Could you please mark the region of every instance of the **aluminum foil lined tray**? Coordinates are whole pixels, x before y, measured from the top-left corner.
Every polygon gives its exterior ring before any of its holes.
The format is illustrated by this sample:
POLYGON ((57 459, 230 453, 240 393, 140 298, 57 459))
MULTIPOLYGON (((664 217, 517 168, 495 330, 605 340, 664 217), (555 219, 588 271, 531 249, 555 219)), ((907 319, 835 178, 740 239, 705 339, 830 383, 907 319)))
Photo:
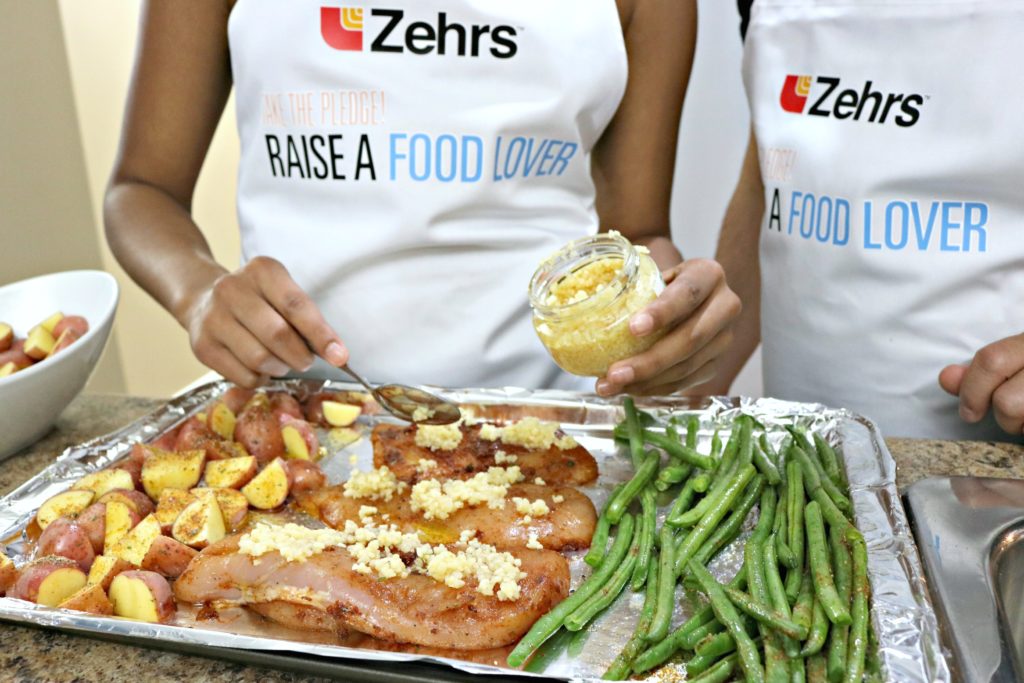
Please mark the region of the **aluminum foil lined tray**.
MULTIPOLYGON (((874 424, 862 417, 822 406, 765 399, 707 399, 696 403, 680 398, 639 399, 637 406, 662 418, 698 416, 701 423, 699 447, 705 452, 716 428, 726 437, 728 425, 739 412, 752 414, 765 426, 776 447, 785 436, 783 426, 795 420, 827 437, 845 460, 857 524, 867 540, 872 591, 871 616, 887 681, 949 682, 951 676, 942 654, 936 618, 928 597, 922 570, 895 484, 895 464, 874 424)), ((428 661, 474 674, 533 675, 504 668, 459 660, 341 646, 309 633, 259 627, 258 622, 239 622, 237 632, 210 628, 183 609, 173 624, 150 624, 48 608, 9 598, 0 598, 0 619, 130 639, 137 645, 158 647, 166 643, 283 653, 372 662, 428 661)), ((101 469, 127 456, 133 443, 150 441, 201 409, 231 385, 219 381, 193 390, 119 431, 68 449, 49 467, 0 500, 0 539, 8 539, 5 551, 20 564, 27 549, 21 535, 41 503, 87 473, 101 469)), ((629 458, 612 440, 612 427, 622 419, 621 403, 564 391, 532 391, 510 388, 498 390, 435 390, 465 407, 478 419, 509 420, 529 415, 558 422, 595 456, 601 470, 597 484, 582 488, 600 508, 614 485, 631 477, 629 458)), ((567 680, 597 679, 632 634, 644 595, 627 592, 590 627, 590 636, 570 654, 564 652, 547 670, 544 676, 567 680)), ((342 449, 329 452, 321 463, 332 484, 346 479, 353 466, 366 470, 373 465, 369 428, 384 416, 361 416, 364 438, 342 449)), ((321 390, 358 391, 359 386, 338 382, 282 380, 269 385, 302 396, 321 390)), ((741 538, 718 556, 710 568, 722 580, 732 577, 742 563, 741 538)), ((679 624, 691 611, 695 597, 680 586, 674 623, 679 624)), ((569 556, 574 588, 587 572, 580 552, 569 556)), ((664 518, 670 501, 660 509, 659 520, 664 518)), ((756 509, 747 522, 748 530, 756 519, 756 509)))

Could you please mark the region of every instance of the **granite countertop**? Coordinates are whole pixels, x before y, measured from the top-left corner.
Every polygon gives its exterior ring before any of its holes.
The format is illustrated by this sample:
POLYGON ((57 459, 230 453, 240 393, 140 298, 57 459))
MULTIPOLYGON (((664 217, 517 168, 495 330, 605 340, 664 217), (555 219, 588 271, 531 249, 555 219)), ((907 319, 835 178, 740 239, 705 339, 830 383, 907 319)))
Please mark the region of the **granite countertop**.
MULTIPOLYGON (((263 668, 100 641, 46 630, 0 623, 0 681, 26 681, 132 683, 139 681, 279 682, 301 680, 323 680, 263 668)), ((120 396, 86 395, 76 399, 63 414, 54 429, 42 440, 26 451, 0 463, 0 496, 4 495, 45 467, 68 446, 115 430, 161 405, 161 400, 120 396)), ((927 476, 954 475, 1024 478, 1024 446, 985 442, 954 442, 927 440, 891 439, 886 442, 897 463, 897 482, 901 489, 927 476)))

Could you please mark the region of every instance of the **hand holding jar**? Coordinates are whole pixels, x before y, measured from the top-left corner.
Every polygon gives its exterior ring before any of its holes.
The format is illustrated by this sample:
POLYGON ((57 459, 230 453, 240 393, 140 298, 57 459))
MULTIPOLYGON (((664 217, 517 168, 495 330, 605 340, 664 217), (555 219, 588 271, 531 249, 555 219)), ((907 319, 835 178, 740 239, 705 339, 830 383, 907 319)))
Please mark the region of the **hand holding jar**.
POLYGON ((539 266, 530 285, 530 294, 536 332, 560 367, 574 374, 598 377, 596 392, 606 396, 621 392, 633 394, 668 394, 707 381, 715 374, 715 361, 733 340, 730 325, 740 312, 740 301, 726 283, 722 268, 714 261, 699 259, 686 261, 661 274, 645 248, 633 245, 616 232, 575 240, 539 266))

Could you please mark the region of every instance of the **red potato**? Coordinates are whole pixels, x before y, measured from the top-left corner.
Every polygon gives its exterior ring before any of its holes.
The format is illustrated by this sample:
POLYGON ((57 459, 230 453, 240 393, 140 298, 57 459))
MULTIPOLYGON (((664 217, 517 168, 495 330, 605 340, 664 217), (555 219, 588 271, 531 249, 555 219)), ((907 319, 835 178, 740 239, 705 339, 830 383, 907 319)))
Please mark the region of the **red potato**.
POLYGON ((118 557, 103 555, 99 555, 95 559, 87 577, 88 584, 96 584, 101 586, 105 590, 109 589, 110 584, 119 573, 133 569, 133 565, 126 561, 118 557))
POLYGON ((318 464, 307 460, 289 459, 285 464, 292 482, 291 489, 293 493, 315 490, 325 487, 327 482, 326 476, 318 464))
POLYGON ((142 470, 142 481, 145 492, 154 500, 159 500, 160 494, 163 490, 169 488, 186 490, 195 486, 201 477, 206 458, 206 451, 197 450, 180 452, 155 452, 147 458, 142 470))
POLYGON ((8 324, 0 321, 0 352, 7 352, 11 347, 14 340, 13 328, 8 324))
POLYGON ((155 623, 168 621, 175 614, 175 605, 171 589, 166 579, 156 572, 141 570, 130 570, 116 576, 110 586, 109 595, 115 615, 146 622, 155 623))
POLYGON ((272 413, 280 420, 283 414, 296 419, 304 419, 302 408, 297 399, 288 392, 280 391, 273 391, 267 393, 269 405, 272 413))
POLYGON ((161 492, 154 516, 160 524, 163 533, 169 534, 177 518, 184 509, 196 499, 191 492, 179 489, 172 489, 168 488, 161 492))
POLYGON ((285 454, 285 447, 278 420, 271 411, 264 394, 256 394, 238 417, 234 433, 235 441, 241 444, 249 454, 255 456, 261 465, 285 454))
POLYGON ((254 390, 246 389, 242 387, 233 386, 222 395, 221 400, 236 416, 244 409, 246 405, 255 394, 254 390))
POLYGON ((113 614, 113 606, 102 586, 95 584, 88 584, 58 604, 58 608, 79 611, 102 616, 108 616, 113 614))
POLYGON ((76 517, 90 505, 95 497, 95 493, 90 490, 68 490, 60 493, 46 500, 40 507, 36 515, 36 524, 44 531, 50 523, 62 516, 76 517))
POLYGON ((357 406, 362 411, 363 404, 360 395, 353 392, 320 392, 309 397, 304 404, 304 417, 310 423, 324 427, 332 426, 324 418, 322 405, 324 401, 357 406))
POLYGON ((112 490, 122 489, 129 490, 134 490, 135 484, 130 472, 122 469, 106 469, 86 475, 73 484, 74 489, 93 491, 97 498, 112 490))
POLYGON ((114 554, 114 549, 120 542, 140 521, 140 517, 130 505, 115 500, 105 504, 106 510, 104 524, 104 533, 103 554, 114 554))
POLYGON ((243 446, 220 437, 210 429, 204 421, 198 416, 193 416, 183 424, 175 444, 174 450, 180 452, 194 450, 200 450, 204 451, 208 460, 218 460, 248 455, 243 446))
POLYGON ((215 496, 201 496, 182 511, 175 521, 172 528, 172 535, 174 539, 193 548, 201 549, 220 541, 227 533, 224 517, 215 496))
POLYGON ((12 375, 18 371, 17 366, 12 362, 8 362, 0 366, 0 378, 8 377, 8 376, 12 375))
POLYGON ((69 347, 81 337, 74 329, 66 329, 57 339, 50 353, 51 356, 69 347))
POLYGON ((207 495, 214 495, 222 513, 225 524, 232 533, 244 525, 247 519, 249 508, 249 502, 245 495, 237 490, 229 488, 221 488, 202 487, 193 489, 189 492, 197 498, 207 495))
POLYGON ((0 596, 5 595, 14 585, 18 578, 18 571, 12 560, 0 551, 0 596))
POLYGON ((24 354, 35 360, 43 360, 51 354, 56 342, 55 338, 44 328, 37 326, 30 331, 24 342, 24 354))
POLYGON ((43 328, 54 336, 58 336, 58 332, 55 332, 57 325, 63 320, 64 316, 63 312, 57 311, 39 323, 36 327, 39 327, 43 328))
POLYGON ((142 465, 134 460, 130 459, 127 459, 113 466, 112 469, 122 470, 128 472, 131 476, 135 489, 141 489, 141 479, 142 465))
POLYGON ((87 321, 84 317, 75 315, 63 316, 56 324, 51 331, 53 336, 57 338, 61 337, 66 331, 70 331, 79 338, 85 335, 89 329, 89 325, 87 321))
POLYGON ((183 573, 193 558, 198 555, 198 551, 172 538, 165 536, 160 536, 154 539, 141 564, 142 569, 155 572, 167 578, 172 579, 176 578, 183 573))
POLYGON ((59 556, 48 556, 37 559, 22 568, 18 578, 7 596, 53 607, 86 585, 87 577, 75 561, 59 556))
MULTIPOLYGON (((149 445, 160 450, 169 451, 174 450, 174 449, 180 429, 180 427, 176 427, 163 434, 155 440, 149 445)), ((141 453, 145 454, 148 452, 140 449, 141 453)))
POLYGON ((38 539, 35 551, 36 557, 53 556, 59 556, 74 560, 83 572, 88 572, 94 560, 95 552, 89 536, 85 529, 76 522, 67 517, 61 517, 51 523, 42 533, 38 539))
POLYGON ((313 460, 319 457, 320 444, 312 426, 304 420, 294 418, 288 415, 284 415, 279 418, 281 422, 281 433, 285 446, 287 457, 308 460, 313 460))
POLYGON ((263 510, 273 509, 282 505, 287 498, 290 489, 291 479, 284 460, 277 458, 264 467, 241 491, 252 507, 263 510))
POLYGON ((207 413, 207 425, 211 431, 221 438, 230 440, 233 436, 237 419, 236 415, 224 401, 219 401, 212 406, 207 413))
POLYGON ((97 502, 102 503, 107 503, 113 501, 123 502, 133 509, 140 519, 146 517, 154 511, 155 507, 153 501, 144 492, 135 490, 113 490, 100 497, 97 502))
POLYGON ((7 350, 0 353, 0 367, 10 362, 14 364, 18 371, 30 366, 35 362, 32 358, 25 354, 23 348, 24 340, 14 340, 12 346, 7 350))
POLYGON ((216 488, 240 488, 249 482, 257 474, 258 467, 255 456, 246 456, 244 457, 232 458, 208 462, 204 471, 204 480, 208 486, 216 488))
MULTIPOLYGON (((126 534, 118 540, 112 549, 106 553, 122 559, 136 566, 140 566, 156 538, 161 537, 161 527, 154 515, 150 515, 137 524, 126 534)), ((119 503, 111 503, 111 506, 117 506, 119 503)))
POLYGON ((106 504, 97 502, 91 505, 79 514, 75 520, 80 527, 84 529, 92 545, 95 554, 103 553, 106 530, 106 504))

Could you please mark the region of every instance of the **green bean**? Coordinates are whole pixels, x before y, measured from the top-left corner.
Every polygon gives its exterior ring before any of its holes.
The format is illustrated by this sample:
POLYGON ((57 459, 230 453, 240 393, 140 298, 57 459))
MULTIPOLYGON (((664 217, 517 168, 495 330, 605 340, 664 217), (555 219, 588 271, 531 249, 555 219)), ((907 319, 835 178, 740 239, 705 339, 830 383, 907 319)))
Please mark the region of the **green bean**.
POLYGON ((852 504, 848 497, 842 493, 833 481, 826 475, 819 462, 811 457, 803 448, 798 446, 793 448, 791 452, 800 464, 803 470, 805 485, 809 493, 821 486, 828 495, 845 516, 852 514, 852 504))
POLYGON ((808 635, 808 631, 792 619, 785 618, 766 604, 740 591, 726 587, 724 591, 730 600, 739 610, 755 619, 759 624, 763 624, 797 640, 803 640, 808 635))
POLYGON ((798 658, 791 660, 790 665, 791 668, 790 683, 806 683, 806 673, 804 660, 798 658))
POLYGON ((752 436, 753 420, 749 415, 742 415, 735 420, 739 425, 739 440, 736 463, 733 467, 741 467, 747 464, 751 464, 753 460, 753 440, 752 436))
POLYGON ((796 558, 786 541, 789 527, 788 522, 788 498, 780 495, 777 504, 775 522, 773 526, 773 532, 775 535, 775 543, 778 560, 789 569, 796 568, 797 564, 796 558))
POLYGON ((752 444, 752 456, 753 462, 760 472, 765 475, 768 480, 770 485, 775 486, 781 482, 781 477, 778 469, 776 465, 758 445, 752 444))
POLYGON ((763 542, 770 536, 772 528, 774 524, 774 518, 777 501, 777 493, 774 487, 766 487, 761 494, 759 509, 759 517, 752 536, 759 542, 763 542))
POLYGON ((829 631, 829 621, 826 615, 821 602, 819 599, 815 599, 813 604, 811 622, 811 626, 806 640, 803 647, 800 651, 800 656, 805 658, 817 654, 822 650, 829 631))
POLYGON ((794 622, 809 631, 811 625, 812 619, 814 596, 813 582, 809 573, 804 573, 802 578, 798 597, 792 611, 792 617, 794 622))
POLYGON ((678 523, 682 526, 691 526, 695 524, 704 517, 708 510, 712 508, 720 498, 725 490, 731 483, 736 473, 740 470, 737 469, 726 478, 716 480, 707 494, 698 504, 685 513, 678 517, 678 523))
POLYGON ((656 517, 657 509, 654 491, 650 487, 646 487, 640 494, 641 506, 641 539, 639 552, 631 580, 631 588, 634 592, 639 591, 642 587, 647 576, 654 544, 657 522, 656 517))
MULTIPOLYGON (((832 554, 836 587, 841 599, 848 605, 850 604, 852 585, 852 560, 842 530, 838 527, 832 526, 829 531, 830 547, 832 554)), ((831 683, 839 683, 842 679, 846 666, 846 658, 848 643, 849 626, 834 626, 830 632, 827 654, 827 668, 828 678, 831 683)))
MULTIPOLYGON (((724 658, 696 677, 687 679, 688 683, 723 683, 729 680, 732 674, 736 661, 735 654, 728 657, 724 658)), ((687 670, 689 673, 693 660, 687 664, 687 670)))
POLYGON ((685 444, 689 449, 696 449, 699 429, 699 421, 698 417, 694 415, 689 418, 687 425, 687 430, 685 444))
POLYGON ((680 523, 679 519, 690 510, 696 493, 693 484, 693 476, 684 485, 677 497, 665 520, 665 524, 675 527, 684 526, 680 523))
MULTIPOLYGON (((653 614, 656 598, 657 570, 657 563, 650 562, 645 583, 646 587, 644 603, 636 626, 632 636, 603 675, 603 679, 614 680, 622 680, 628 676, 634 660, 641 651, 645 642, 643 637, 648 631, 653 614)), ((674 649, 665 656, 666 660, 675 651, 674 649)))
POLYGON ((826 664, 825 657, 817 653, 812 656, 808 657, 806 664, 807 678, 808 683, 827 683, 826 664))
POLYGON ((847 528, 853 528, 852 524, 845 514, 838 508, 822 487, 820 487, 811 494, 811 498, 820 505, 822 515, 829 525, 845 530, 847 528))
MULTIPOLYGON (((788 618, 793 617, 778 566, 775 538, 774 534, 764 543, 764 567, 768 598, 767 602, 781 615, 788 618)), ((788 657, 795 657, 799 651, 799 646, 792 638, 784 637, 781 644, 788 657)))
POLYGON ((732 471, 738 451, 739 441, 739 435, 738 431, 734 430, 724 447, 721 458, 715 471, 715 481, 728 478, 732 471))
POLYGON ((524 668, 525 671, 533 673, 542 673, 565 651, 571 640, 574 634, 564 629, 559 629, 556 633, 549 638, 537 651, 524 668))
POLYGON ((684 649, 695 650, 698 645, 709 637, 721 632, 725 632, 725 626, 716 619, 712 618, 710 621, 695 629, 680 641, 680 647, 684 649))
MULTIPOLYGON (((715 618, 710 604, 706 604, 692 615, 689 620, 673 633, 668 638, 678 637, 680 643, 679 647, 687 649, 694 649, 699 642, 709 633, 718 632, 712 628, 707 628, 699 638, 695 634, 703 628, 712 625, 721 625, 715 618)), ((727 586, 741 591, 746 585, 746 568, 742 567, 736 575, 727 585, 727 586)))
POLYGON ((639 554, 642 530, 639 523, 634 525, 631 542, 625 556, 608 580, 592 595, 564 619, 563 626, 570 631, 579 631, 584 627, 598 614, 609 606, 620 594, 631 576, 639 554))
POLYGON ((761 448, 777 467, 780 465, 778 452, 773 448, 767 436, 767 432, 762 432, 759 436, 758 443, 761 448))
POLYGON ((846 485, 843 469, 839 462, 839 459, 834 449, 823 437, 814 432, 813 437, 818 457, 823 466, 823 468, 829 477, 837 486, 841 487, 846 485))
POLYGON ((713 468, 714 462, 710 456, 700 453, 693 448, 689 447, 668 435, 648 430, 644 430, 644 438, 648 443, 662 449, 677 461, 704 469, 713 468))
POLYGON ((713 533, 701 546, 694 556, 695 560, 704 565, 723 547, 729 543, 741 532, 743 524, 754 505, 759 499, 766 481, 762 475, 756 475, 730 513, 728 518, 721 524, 717 526, 713 533))
MULTIPOLYGON (((718 620, 724 624, 734 639, 741 666, 748 682, 764 683, 764 673, 758 651, 753 641, 743 628, 740 617, 726 592, 726 588, 719 584, 703 566, 691 561, 689 567, 690 573, 696 577, 706 595, 718 620)), ((753 466, 747 466, 751 471, 753 466)))
POLYGON ((657 600, 650 630, 646 637, 647 642, 655 642, 664 639, 669 630, 675 601, 676 574, 674 570, 674 554, 675 548, 674 531, 669 525, 662 525, 660 532, 661 544, 659 559, 657 600))
POLYGON ((762 626, 765 656, 766 678, 766 683, 789 683, 790 674, 789 659, 780 643, 780 635, 762 626))
POLYGON ((703 493, 707 491, 711 483, 711 475, 705 470, 694 475, 693 480, 693 487, 695 491, 703 493))
POLYGON ((846 668, 845 683, 859 683, 863 677, 868 640, 868 595, 870 589, 867 576, 867 551, 863 537, 854 527, 847 528, 846 537, 851 551, 853 570, 852 590, 853 604, 846 668))
POLYGON ((625 556, 633 537, 634 518, 628 512, 621 519, 615 540, 604 562, 573 593, 538 620, 507 657, 508 667, 515 668, 521 666, 533 652, 561 626, 566 618, 589 599, 612 575, 625 556))
POLYGON ((607 508, 607 518, 613 524, 617 525, 631 502, 647 484, 656 473, 660 464, 660 457, 656 451, 648 451, 642 463, 636 470, 634 475, 610 501, 607 508))
POLYGON ((685 480, 689 476, 693 469, 691 465, 671 465, 662 468, 654 482, 654 486, 659 491, 665 491, 673 485, 685 480))
POLYGON ((835 586, 825 539, 824 523, 820 511, 820 506, 815 500, 806 505, 804 513, 808 543, 808 555, 816 594, 829 620, 833 623, 840 625, 849 624, 851 620, 850 611, 840 598, 835 586))
POLYGON ((596 568, 601 562, 605 555, 607 548, 607 543, 611 524, 607 517, 608 508, 611 502, 617 495, 623 486, 620 484, 614 488, 604 505, 596 523, 595 530, 592 536, 590 548, 584 557, 584 561, 589 565, 596 568))
POLYGON ((735 651, 735 641, 728 632, 722 632, 705 639, 696 649, 695 656, 686 662, 686 671, 688 679, 692 676, 697 676, 703 673, 713 666, 720 658, 735 651))
POLYGON ((718 430, 716 429, 712 437, 711 444, 711 449, 710 453, 711 457, 717 460, 719 459, 722 453, 723 444, 718 430))
POLYGON ((643 461, 644 453, 644 428, 641 423, 640 415, 636 409, 633 398, 627 396, 623 402, 630 453, 634 469, 638 469, 643 461))
MULTIPOLYGON (((776 504, 774 488, 768 487, 762 494, 759 510, 758 522, 744 549, 745 565, 747 571, 750 599, 769 608, 769 596, 765 576, 764 547, 770 538, 770 533, 774 523, 774 515, 776 504)), ((781 650, 772 628, 761 623, 757 626, 762 637, 765 657, 765 678, 767 683, 786 683, 788 676, 785 654, 781 650)), ((730 595, 730 599, 739 606, 734 596, 730 595)))
POLYGON ((738 471, 709 508, 707 512, 685 537, 676 553, 675 562, 676 575, 680 574, 694 554, 713 532, 714 528, 718 525, 746 486, 753 477, 755 472, 754 466, 748 464, 738 471))
POLYGON ((786 580, 786 592, 791 603, 796 599, 799 592, 805 555, 804 550, 804 532, 803 513, 805 500, 803 478, 803 469, 796 461, 790 460, 787 464, 788 485, 787 490, 788 507, 787 511, 788 529, 788 545, 794 557, 796 566, 791 569, 786 580))

